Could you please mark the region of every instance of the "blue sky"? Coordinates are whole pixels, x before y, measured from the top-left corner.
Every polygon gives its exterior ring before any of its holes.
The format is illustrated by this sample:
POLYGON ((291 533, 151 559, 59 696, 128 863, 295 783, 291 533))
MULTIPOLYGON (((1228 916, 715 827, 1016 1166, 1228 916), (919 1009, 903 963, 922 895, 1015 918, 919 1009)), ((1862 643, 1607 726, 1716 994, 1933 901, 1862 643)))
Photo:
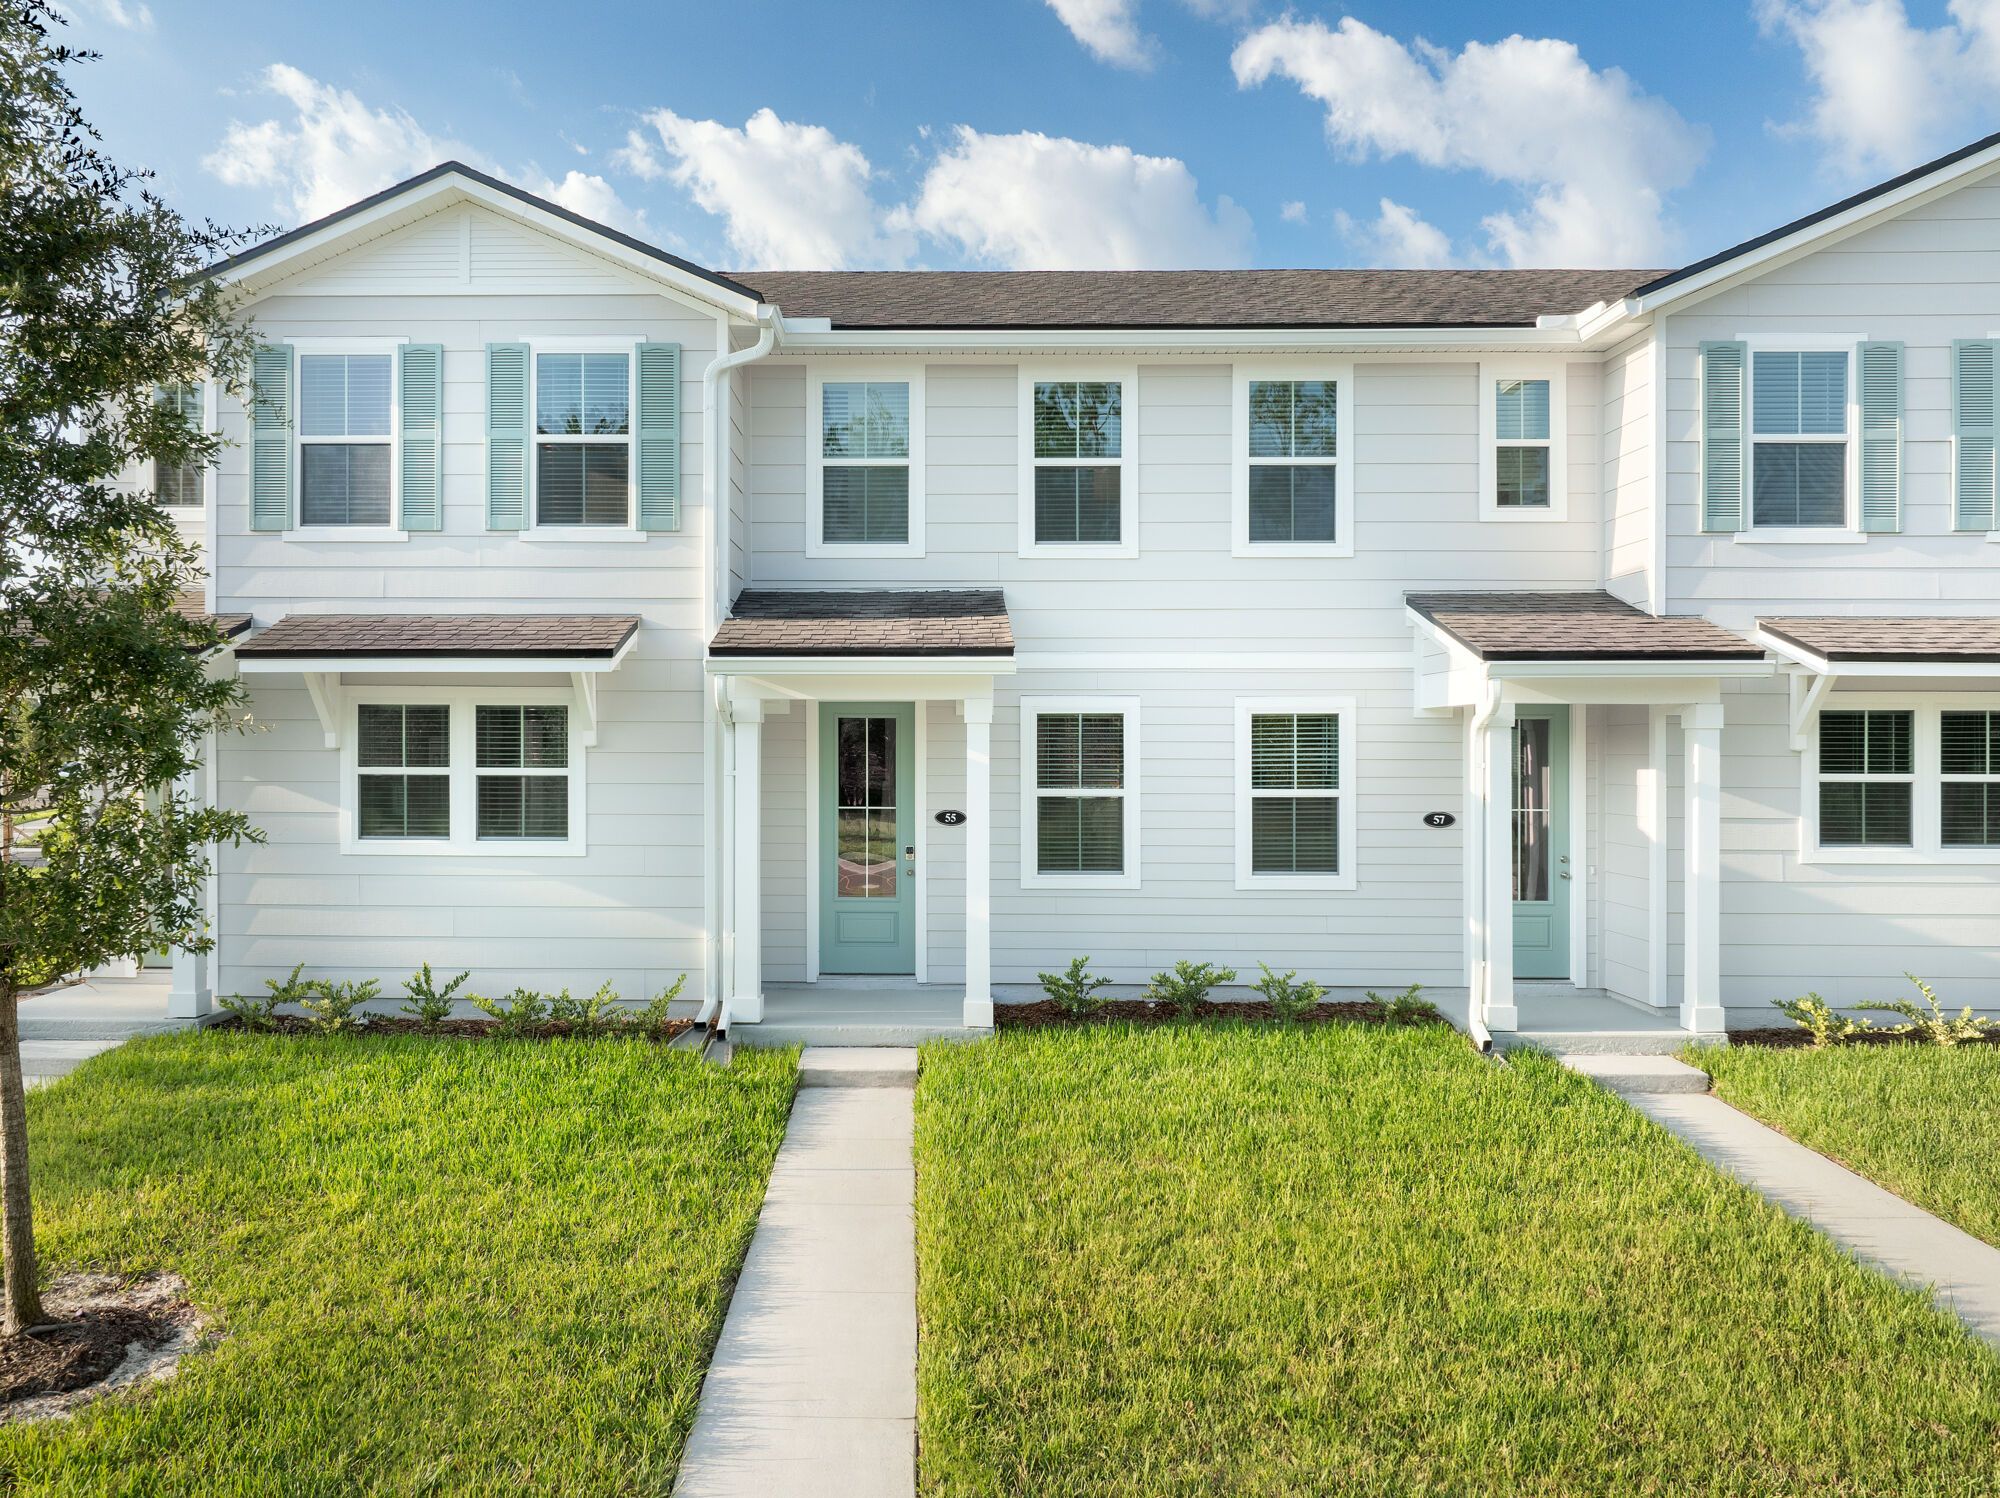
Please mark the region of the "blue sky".
POLYGON ((1241 264, 1676 265, 1738 240, 2000 126, 2000 0, 1905 6, 1898 0, 1707 0, 1670 7, 1537 5, 1369 4, 1350 9, 1249 0, 983 0, 961 3, 540 4, 278 3, 257 12, 210 0, 65 0, 74 41, 104 54, 74 74, 86 110, 120 160, 152 167, 178 207, 235 223, 296 224, 453 154, 719 268, 879 266, 1063 268, 1241 264))

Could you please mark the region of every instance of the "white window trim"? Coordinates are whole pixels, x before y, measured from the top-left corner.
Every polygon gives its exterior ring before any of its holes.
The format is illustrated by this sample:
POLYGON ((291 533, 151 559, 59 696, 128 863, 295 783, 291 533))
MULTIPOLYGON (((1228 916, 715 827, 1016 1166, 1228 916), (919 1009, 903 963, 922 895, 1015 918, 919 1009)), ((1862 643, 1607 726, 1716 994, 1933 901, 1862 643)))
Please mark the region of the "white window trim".
POLYGON ((1865 333, 1847 335, 1808 335, 1760 336, 1741 339, 1748 352, 1743 420, 1746 457, 1744 501, 1746 508, 1744 528, 1733 535, 1737 543, 1810 545, 1865 544, 1869 538, 1859 526, 1860 446, 1857 352, 1865 333), (1755 450, 1758 443, 1811 443, 1831 440, 1824 434, 1811 437, 1759 436, 1755 430, 1755 356, 1761 352, 1842 352, 1847 359, 1844 453, 1844 522, 1839 526, 1758 526, 1755 521, 1755 450))
POLYGON ((1267 557, 1351 558, 1354 554, 1354 365, 1347 361, 1297 357, 1235 364, 1231 405, 1232 515, 1232 556, 1240 558, 1267 557), (1295 381, 1310 379, 1336 381, 1336 457, 1332 459, 1268 459, 1260 462, 1283 464, 1317 464, 1334 467, 1335 475, 1335 542, 1252 542, 1249 537, 1249 393, 1253 381, 1295 381))
POLYGON ((586 751, 583 726, 573 692, 568 688, 492 686, 411 686, 351 687, 344 692, 338 836, 342 855, 381 857, 478 857, 499 859, 579 856, 586 853, 586 751), (476 708, 480 706, 566 706, 569 744, 569 837, 563 840, 480 840, 477 836, 476 708), (364 839, 358 836, 359 712, 363 705, 439 705, 449 707, 450 838, 444 839, 364 839))
MULTIPOLYGON (((1945 846, 1942 841, 1941 717, 1948 708, 2000 711, 2000 693, 1947 693, 1918 697, 1909 693, 1829 692, 1808 724, 1801 760, 1800 862, 1809 865, 2000 865, 2000 848, 1945 846), (1857 846, 1821 846, 1819 839, 1819 714, 1850 710, 1904 710, 1913 713, 1912 842, 1909 847, 1857 846)), ((1843 777, 1837 778, 1902 779, 1894 776, 1843 777)))
POLYGON ((529 362, 527 495, 529 524, 520 534, 537 539, 605 540, 644 539, 638 527, 637 460, 636 441, 638 420, 637 347, 643 338, 608 335, 596 338, 526 338, 529 362), (627 363, 627 432, 622 435, 541 434, 537 429, 539 360, 542 354, 565 355, 601 354, 625 356, 627 363), (610 447, 622 440, 627 450, 626 522, 622 525, 544 524, 539 519, 538 454, 544 444, 573 443, 610 447))
POLYGON ((1019 869, 1022 889, 1136 889, 1141 887, 1140 805, 1141 725, 1140 698, 1133 696, 1037 696, 1020 698, 1021 773, 1019 869), (1124 718, 1123 817, 1125 868, 1118 874, 1045 874, 1038 870, 1038 852, 1037 717, 1042 714, 1119 714, 1124 718))
MULTIPOLYGON (((1482 361, 1479 366, 1480 450, 1480 520, 1507 523, 1562 522, 1568 519, 1568 436, 1567 363, 1549 360, 1482 361), (1498 385, 1509 380, 1546 380, 1549 386, 1549 502, 1547 507, 1501 507, 1497 496, 1498 385)), ((1524 440, 1508 442, 1509 446, 1534 445, 1524 440)))
POLYGON ((292 527, 281 537, 288 541, 345 542, 408 541, 409 533, 402 529, 401 504, 400 349, 410 341, 407 337, 349 338, 310 337, 285 340, 291 351, 291 385, 294 417, 291 444, 292 527), (345 437, 309 438, 302 433, 302 356, 347 354, 386 355, 390 358, 389 406, 390 424, 390 517, 388 525, 310 525, 303 523, 303 448, 309 443, 343 443, 357 440, 345 437))
MULTIPOLYGON (((807 490, 805 552, 808 557, 875 559, 921 557, 925 555, 924 501, 925 479, 925 366, 921 363, 860 358, 815 360, 807 370, 807 490), (908 540, 904 543, 827 544, 823 539, 824 385, 843 382, 906 383, 909 391, 908 540)), ((894 460, 873 460, 885 467, 894 460)))
POLYGON ((1139 556, 1138 377, 1137 363, 1076 362, 1019 365, 1018 369, 1018 432, 1019 474, 1018 555, 1023 558, 1089 559, 1127 559, 1139 556), (1034 450, 1034 390, 1037 382, 1114 382, 1120 386, 1120 456, 1116 459, 1038 459, 1034 450), (1046 543, 1036 540, 1035 479, 1037 468, 1044 467, 1117 467, 1120 472, 1120 540, 1115 543, 1046 543))
MULTIPOLYGON (((1357 712, 1353 697, 1237 697, 1235 701, 1235 887, 1239 890, 1296 890, 1353 891, 1357 886, 1356 856, 1357 834, 1354 793, 1357 712), (1293 715, 1332 714, 1338 719, 1338 787, 1329 797, 1337 802, 1338 872, 1332 873, 1253 874, 1252 815, 1256 793, 1252 786, 1252 720, 1255 715, 1280 713, 1293 715)), ((1320 792, 1271 791, 1264 795, 1325 795, 1320 792)))

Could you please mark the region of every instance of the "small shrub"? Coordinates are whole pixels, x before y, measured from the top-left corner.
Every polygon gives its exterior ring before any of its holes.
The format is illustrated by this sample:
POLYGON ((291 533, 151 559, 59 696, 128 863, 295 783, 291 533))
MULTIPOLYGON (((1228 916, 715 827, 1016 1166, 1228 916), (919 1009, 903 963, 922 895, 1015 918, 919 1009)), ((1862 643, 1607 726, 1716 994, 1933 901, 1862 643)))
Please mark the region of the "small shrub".
POLYGON ((531 989, 517 987, 502 999, 494 1000, 473 995, 472 1001, 480 1010, 495 1021, 498 1035, 507 1038, 518 1038, 539 1033, 550 1020, 550 1002, 543 994, 531 989))
POLYGON ((1183 959, 1176 962, 1172 970, 1155 974, 1145 994, 1149 1000, 1166 1003, 1179 1017, 1194 1018, 1214 987, 1234 981, 1238 975, 1233 969, 1219 968, 1207 962, 1196 963, 1183 959))
POLYGON ((312 993, 300 1001, 307 1012, 312 1029, 318 1033, 337 1033, 358 1029, 362 1018, 356 1016, 356 1009, 380 996, 380 984, 376 980, 333 982, 323 980, 312 985, 312 993))
POLYGON ((1297 981, 1295 969, 1278 976, 1267 964, 1259 963, 1263 975, 1250 986, 1264 998, 1276 1020, 1285 1024, 1295 1023, 1317 1008, 1325 994, 1325 988, 1313 980, 1297 981))
POLYGON ((1073 957, 1062 975, 1042 971, 1038 976, 1044 991, 1064 1014, 1073 1018, 1083 1018, 1096 1011, 1106 1001, 1096 998, 1097 991, 1111 984, 1110 977, 1089 974, 1088 967, 1090 957, 1073 957))
POLYGON ((655 1041, 668 1039, 672 1022, 670 1007, 680 995, 687 980, 687 974, 683 973, 676 980, 628 1018, 627 1025, 655 1041))
POLYGON ((1947 1015, 1931 985, 1912 974, 1905 974, 1921 993, 1923 1004, 1908 1000, 1867 1002, 1855 1005, 1856 1009, 1895 1013, 1904 1017, 1905 1023, 1890 1027, 1890 1033, 1916 1035, 1935 1045, 1949 1047, 1964 1041, 1979 1040, 1995 1029, 1998 1022, 1977 1016, 1971 1006, 1966 1006, 1955 1016, 1947 1015))
POLYGON ((601 1034, 615 1026, 620 995, 608 980, 590 997, 582 999, 573 998, 568 988, 563 989, 548 1002, 548 1021, 566 1026, 570 1034, 582 1036, 601 1034))
POLYGON ((264 979, 267 992, 261 996, 217 996, 218 1005, 235 1017, 245 1030, 268 1033, 277 1030, 277 1007, 284 1004, 302 1005, 318 993, 318 980, 302 980, 304 964, 300 963, 282 980, 264 979))
POLYGON ((451 1014, 454 996, 458 989, 469 979, 469 971, 463 971, 440 987, 434 982, 431 965, 425 962, 417 973, 407 981, 405 1000, 401 1007, 403 1012, 416 1018, 424 1033, 434 1033, 451 1014))
POLYGON ((1371 990, 1366 992, 1366 999, 1379 1006, 1383 1023, 1392 1026, 1400 1026, 1433 1023, 1443 1018, 1434 1003, 1421 998, 1421 984, 1413 983, 1400 993, 1386 999, 1371 990))
POLYGON ((1842 1014, 1813 991, 1802 997, 1786 1001, 1774 1001, 1774 1007, 1810 1034, 1813 1047, 1817 1049, 1840 1045, 1857 1035, 1874 1029, 1871 1021, 1842 1014))

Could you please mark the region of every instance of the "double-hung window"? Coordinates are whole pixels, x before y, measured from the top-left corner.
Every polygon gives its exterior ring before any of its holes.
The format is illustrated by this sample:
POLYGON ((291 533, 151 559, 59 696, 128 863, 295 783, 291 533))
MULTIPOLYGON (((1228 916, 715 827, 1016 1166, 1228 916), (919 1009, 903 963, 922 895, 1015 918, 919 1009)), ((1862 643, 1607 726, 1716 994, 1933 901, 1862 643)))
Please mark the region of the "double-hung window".
POLYGON ((1022 483, 1019 546, 1021 556, 1137 556, 1136 372, 1133 368, 1065 366, 1043 369, 1024 366, 1019 373, 1022 483))
POLYGON ((343 736, 342 851, 358 854, 447 854, 515 857, 583 853, 583 754, 569 692, 553 687, 454 687, 415 688, 406 693, 387 688, 355 688, 343 736))
POLYGON ((1352 702, 1345 699, 1242 699, 1236 702, 1236 882, 1239 889, 1354 889, 1354 821, 1343 803, 1352 793, 1352 702))
POLYGON ((1486 363, 1479 369, 1480 430, 1480 514, 1484 520, 1560 520, 1566 518, 1566 371, 1560 363, 1543 362, 1518 366, 1486 363))
MULTIPOLYGON (((175 463, 157 459, 154 464, 154 493, 158 504, 171 509, 201 508, 203 501, 203 466, 193 462, 175 463)), ((176 410, 189 428, 199 431, 203 424, 203 387, 197 382, 184 382, 162 388, 157 396, 161 404, 176 410)))
POLYGON ((357 711, 357 756, 356 831, 362 841, 430 839, 448 839, 451 834, 450 708, 445 704, 361 704, 357 711))
POLYGON ((628 527, 631 523, 631 393, 632 355, 628 352, 539 352, 535 353, 534 450, 536 526, 628 527))
POLYGON ((1940 840, 1943 847, 2000 849, 2000 709, 1946 709, 1940 713, 1940 840))
POLYGON ((1352 556, 1352 475, 1351 368, 1317 360, 1237 366, 1234 379, 1232 552, 1238 556, 1352 556))
POLYGON ((394 357, 390 352, 301 352, 298 357, 299 522, 305 526, 389 526, 393 519, 394 426, 392 393, 394 357))
POLYGON ((1138 708, 1135 699, 1028 699, 1022 701, 1022 880, 1024 887, 1137 887, 1139 875, 1137 760, 1138 750, 1138 708))
POLYGON ((1840 529, 1849 525, 1849 349, 1782 351, 1756 349, 1751 352, 1751 525, 1759 529, 1840 529))
POLYGON ((809 373, 808 555, 881 557, 922 555, 923 385, 921 368, 856 361, 823 361, 809 373))
POLYGON ((1914 838, 1915 714, 1909 709, 1822 710, 1818 725, 1818 840, 1821 847, 1912 847, 1914 838))

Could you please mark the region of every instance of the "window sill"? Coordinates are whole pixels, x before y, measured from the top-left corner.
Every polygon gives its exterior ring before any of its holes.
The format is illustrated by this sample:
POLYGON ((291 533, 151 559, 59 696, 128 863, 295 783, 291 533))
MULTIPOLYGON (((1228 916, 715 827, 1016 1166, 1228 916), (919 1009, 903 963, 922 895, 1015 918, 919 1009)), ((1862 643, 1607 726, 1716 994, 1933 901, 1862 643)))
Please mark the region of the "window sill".
POLYGON ((617 544, 642 543, 651 539, 653 533, 626 526, 574 526, 540 525, 513 532, 490 532, 486 534, 511 535, 517 539, 534 543, 585 544, 596 543, 617 544))
POLYGON ((1355 555, 1353 543, 1283 543, 1273 542, 1261 543, 1239 540, 1232 543, 1232 556, 1236 558, 1351 558, 1355 555))
POLYGON ((1502 507, 1496 504, 1483 504, 1480 517, 1483 522, 1514 523, 1561 523, 1567 520, 1566 508, 1554 505, 1502 507))
POLYGON ((1141 888, 1137 872, 1118 874, 1087 874, 1069 875, 1034 873, 1022 873, 1021 888, 1025 890, 1124 890, 1141 888))
POLYGON ((1964 847, 1921 849, 1906 847, 1861 847, 1839 846, 1805 850, 1799 858, 1802 865, 1905 867, 1974 866, 2000 866, 2000 848, 1964 847))
POLYGON ((253 535, 277 535, 293 541, 328 543, 338 542, 371 544, 408 541, 413 533, 391 526, 377 526, 301 525, 284 532, 252 532, 253 535))
POLYGON ((1238 891, 1290 891, 1353 892, 1357 886, 1355 874, 1269 874, 1265 875, 1245 874, 1239 872, 1234 885, 1238 891))
POLYGON ((1732 533, 1736 544, 1771 545, 1863 545, 1871 538, 1869 534, 1845 528, 1800 527, 1795 529, 1771 528, 1745 530, 1732 533))
POLYGON ((1137 559, 1140 554, 1137 543, 1041 543, 1031 542, 1019 547, 1017 554, 1020 559, 1043 560, 1108 560, 1137 559))
POLYGON ((588 850, 581 842, 538 842, 527 840, 477 842, 469 844, 433 840, 351 839, 343 843, 341 851, 344 856, 383 857, 535 858, 583 856, 588 850))
POLYGON ((881 543, 828 543, 822 542, 808 542, 806 553, 807 557, 828 559, 837 558, 872 559, 921 558, 925 555, 922 543, 885 544, 881 543))

